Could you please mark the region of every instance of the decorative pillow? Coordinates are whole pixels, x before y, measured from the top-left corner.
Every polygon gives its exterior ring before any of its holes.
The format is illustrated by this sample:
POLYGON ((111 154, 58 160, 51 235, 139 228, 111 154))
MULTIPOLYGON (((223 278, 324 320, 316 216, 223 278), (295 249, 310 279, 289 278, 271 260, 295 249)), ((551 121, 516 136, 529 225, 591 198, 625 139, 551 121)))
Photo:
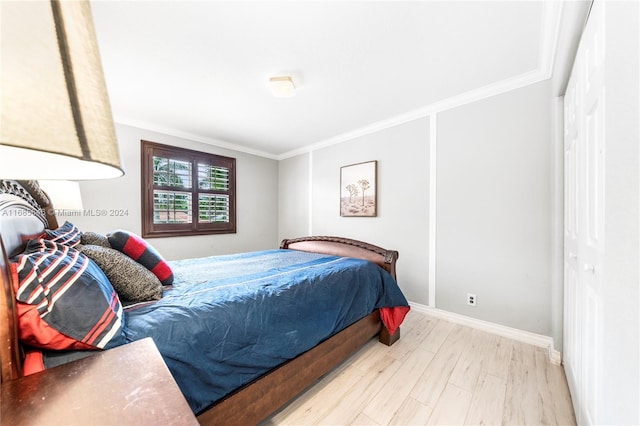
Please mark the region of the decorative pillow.
POLYGON ((142 265, 156 275, 163 285, 169 285, 173 283, 173 273, 168 264, 152 246, 139 236, 131 232, 122 230, 117 230, 107 235, 111 247, 122 252, 142 265))
POLYGON ((106 236, 98 233, 88 231, 90 232, 83 232, 81 236, 80 243, 84 245, 95 245, 103 247, 112 248, 106 236))
POLYGON ((15 257, 10 264, 14 280, 18 321, 19 337, 25 344, 37 347, 52 349, 106 349, 126 343, 123 331, 124 323, 123 311, 117 294, 104 274, 96 264, 80 252, 68 246, 43 239, 29 241, 23 253, 15 257))
POLYGON ((161 299, 162 294, 162 285, 158 278, 147 269, 126 255, 114 249, 95 245, 80 245, 78 250, 94 261, 100 267, 107 277, 122 300, 137 302, 161 299))
POLYGON ((63 225, 55 230, 46 229, 44 232, 43 238, 50 240, 57 243, 66 245, 70 247, 74 247, 80 243, 82 232, 76 227, 71 223, 66 220, 63 225))

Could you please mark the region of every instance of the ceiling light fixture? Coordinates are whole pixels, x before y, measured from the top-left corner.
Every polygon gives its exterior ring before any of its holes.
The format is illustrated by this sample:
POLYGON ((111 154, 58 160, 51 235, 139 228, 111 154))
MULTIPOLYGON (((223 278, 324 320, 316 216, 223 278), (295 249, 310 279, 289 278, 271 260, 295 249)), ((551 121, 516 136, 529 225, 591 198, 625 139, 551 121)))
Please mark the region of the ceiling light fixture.
POLYGON ((296 88, 294 82, 290 76, 279 76, 275 77, 271 77, 269 80, 269 86, 272 92, 273 96, 278 97, 292 97, 296 95, 296 88))

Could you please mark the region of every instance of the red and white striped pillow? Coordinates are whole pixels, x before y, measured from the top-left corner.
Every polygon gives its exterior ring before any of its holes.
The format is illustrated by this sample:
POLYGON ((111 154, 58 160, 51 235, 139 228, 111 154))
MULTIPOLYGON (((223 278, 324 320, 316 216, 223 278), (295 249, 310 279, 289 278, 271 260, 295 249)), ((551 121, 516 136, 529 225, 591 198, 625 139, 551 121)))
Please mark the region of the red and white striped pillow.
POLYGON ((13 258, 11 263, 18 316, 19 337, 23 343, 33 346, 50 349, 105 349, 127 343, 123 332, 124 322, 123 310, 117 294, 100 268, 86 256, 69 246, 44 239, 30 240, 23 253, 13 258))
POLYGON ((66 245, 71 247, 75 247, 76 245, 80 244, 82 235, 83 233, 74 225, 67 221, 64 224, 55 230, 46 229, 42 237, 57 243, 66 245))

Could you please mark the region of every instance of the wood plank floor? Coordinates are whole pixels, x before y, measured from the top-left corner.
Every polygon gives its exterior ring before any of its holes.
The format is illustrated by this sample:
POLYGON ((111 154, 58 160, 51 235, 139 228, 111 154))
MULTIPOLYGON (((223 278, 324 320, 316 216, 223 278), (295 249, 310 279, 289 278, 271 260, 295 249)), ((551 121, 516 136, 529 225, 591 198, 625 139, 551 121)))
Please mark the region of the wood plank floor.
POLYGON ((430 424, 467 425, 575 425, 575 419, 563 368, 549 363, 547 350, 411 311, 402 326, 402 338, 390 348, 373 340, 279 411, 264 421, 262 425, 425 425, 430 424))

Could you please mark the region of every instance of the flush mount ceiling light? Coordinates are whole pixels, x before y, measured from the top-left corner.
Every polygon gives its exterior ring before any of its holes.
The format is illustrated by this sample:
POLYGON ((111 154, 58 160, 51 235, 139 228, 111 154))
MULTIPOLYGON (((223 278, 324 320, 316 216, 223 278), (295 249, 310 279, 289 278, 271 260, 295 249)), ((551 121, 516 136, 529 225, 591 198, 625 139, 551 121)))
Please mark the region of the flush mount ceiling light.
POLYGON ((296 88, 292 79, 290 76, 279 76, 275 77, 271 77, 269 80, 269 86, 272 92, 273 96, 278 97, 292 97, 296 95, 296 88))

